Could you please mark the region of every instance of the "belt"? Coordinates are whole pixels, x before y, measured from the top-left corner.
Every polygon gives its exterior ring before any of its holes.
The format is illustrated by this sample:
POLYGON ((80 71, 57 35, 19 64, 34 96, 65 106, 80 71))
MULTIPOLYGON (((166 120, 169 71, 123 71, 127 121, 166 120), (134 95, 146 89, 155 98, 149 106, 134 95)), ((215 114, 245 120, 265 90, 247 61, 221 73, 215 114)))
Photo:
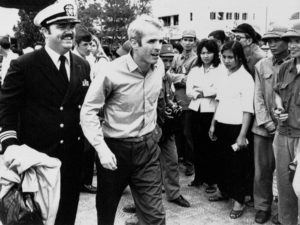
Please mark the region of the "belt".
POLYGON ((124 142, 132 142, 136 143, 145 141, 149 139, 153 136, 154 131, 152 132, 151 132, 142 136, 138 137, 134 137, 122 138, 105 138, 105 139, 117 141, 124 142))

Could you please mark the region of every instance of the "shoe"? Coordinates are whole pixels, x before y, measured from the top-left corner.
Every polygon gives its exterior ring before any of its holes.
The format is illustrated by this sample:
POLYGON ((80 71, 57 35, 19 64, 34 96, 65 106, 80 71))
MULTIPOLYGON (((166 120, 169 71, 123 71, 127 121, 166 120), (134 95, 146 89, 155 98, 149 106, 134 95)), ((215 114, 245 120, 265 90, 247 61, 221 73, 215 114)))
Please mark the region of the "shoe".
POLYGON ((230 200, 229 199, 229 197, 217 194, 210 196, 208 200, 211 202, 224 201, 230 200))
POLYGON ((203 182, 195 180, 194 180, 189 184, 188 185, 188 186, 193 187, 197 187, 197 188, 201 187, 202 184, 203 186, 203 182))
POLYGON ((277 214, 273 216, 271 220, 273 224, 277 225, 281 225, 281 224, 278 219, 278 214, 277 214))
POLYGON ((129 204, 124 206, 123 208, 123 212, 128 213, 132 213, 132 214, 136 212, 136 208, 134 202, 133 204, 129 204))
POLYGON ((270 219, 271 213, 270 211, 266 211, 261 210, 257 211, 257 212, 255 216, 255 222, 260 224, 264 224, 266 222, 270 219))
POLYGON ((95 194, 97 193, 97 187, 96 187, 92 185, 88 185, 84 184, 81 189, 81 191, 86 193, 95 194))
POLYGON ((135 213, 134 215, 133 215, 125 221, 125 225, 138 225, 139 222, 137 217, 135 213))
POLYGON ((190 207, 190 203, 181 195, 179 197, 173 200, 170 200, 170 202, 174 203, 182 207, 190 207))
POLYGON ((188 176, 192 176, 194 173, 194 167, 193 166, 189 166, 186 168, 185 175, 188 176))
POLYGON ((245 206, 244 208, 240 210, 236 210, 232 209, 230 213, 230 218, 232 219, 236 219, 242 216, 244 211, 245 206))
POLYGON ((254 200, 253 196, 246 196, 245 203, 246 206, 250 207, 254 207, 254 200))
POLYGON ((208 186, 205 190, 206 193, 211 194, 216 192, 217 188, 214 186, 208 186))

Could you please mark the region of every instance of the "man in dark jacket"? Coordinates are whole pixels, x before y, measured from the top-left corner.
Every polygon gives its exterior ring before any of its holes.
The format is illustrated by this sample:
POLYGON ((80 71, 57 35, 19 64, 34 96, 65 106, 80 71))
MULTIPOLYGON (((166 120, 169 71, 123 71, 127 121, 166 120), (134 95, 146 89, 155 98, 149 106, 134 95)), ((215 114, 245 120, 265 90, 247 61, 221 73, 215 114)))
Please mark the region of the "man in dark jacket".
POLYGON ((89 78, 90 68, 87 62, 70 52, 73 44, 75 24, 79 22, 76 16, 76 7, 72 2, 66 1, 49 6, 38 13, 34 20, 35 25, 40 26, 45 39, 45 48, 32 52, 12 61, 0 93, 0 124, 1 128, 0 139, 3 151, 8 151, 12 148, 18 148, 22 150, 23 143, 39 151, 60 159, 62 163, 61 172, 61 197, 55 225, 70 225, 75 223, 80 190, 80 174, 82 166, 83 136, 79 122, 79 112, 90 82, 89 78))

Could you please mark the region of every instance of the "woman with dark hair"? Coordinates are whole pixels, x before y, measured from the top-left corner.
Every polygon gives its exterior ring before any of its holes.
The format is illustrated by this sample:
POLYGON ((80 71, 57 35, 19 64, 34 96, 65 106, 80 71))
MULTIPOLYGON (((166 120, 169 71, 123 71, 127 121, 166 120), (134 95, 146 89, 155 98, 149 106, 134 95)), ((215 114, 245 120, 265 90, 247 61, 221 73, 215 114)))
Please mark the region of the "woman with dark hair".
POLYGON ((215 149, 215 143, 211 141, 208 135, 208 132, 213 115, 215 111, 216 101, 215 102, 216 90, 216 83, 218 80, 220 75, 225 73, 223 66, 220 66, 219 52, 217 43, 214 40, 202 39, 197 48, 197 56, 198 58, 195 65, 191 70, 188 76, 186 86, 186 94, 192 99, 189 108, 194 111, 193 116, 194 136, 193 134, 194 144, 194 158, 195 176, 193 181, 189 186, 199 186, 205 183, 208 185, 206 189, 206 193, 212 193, 216 191, 214 184, 216 183, 216 175, 215 166, 211 163, 214 161, 215 149))
POLYGON ((236 41, 230 41, 224 44, 221 51, 223 63, 227 69, 227 73, 220 77, 220 82, 217 88, 217 94, 216 98, 218 102, 216 109, 209 131, 209 135, 212 140, 217 139, 217 150, 218 152, 215 165, 218 166, 219 175, 217 184, 220 192, 208 199, 211 201, 218 201, 232 198, 234 201, 233 207, 230 213, 230 218, 235 219, 240 217, 243 213, 245 207, 244 200, 247 193, 247 175, 249 168, 250 158, 250 152, 246 145, 248 145, 247 136, 253 112, 254 82, 248 68, 242 45, 236 41))

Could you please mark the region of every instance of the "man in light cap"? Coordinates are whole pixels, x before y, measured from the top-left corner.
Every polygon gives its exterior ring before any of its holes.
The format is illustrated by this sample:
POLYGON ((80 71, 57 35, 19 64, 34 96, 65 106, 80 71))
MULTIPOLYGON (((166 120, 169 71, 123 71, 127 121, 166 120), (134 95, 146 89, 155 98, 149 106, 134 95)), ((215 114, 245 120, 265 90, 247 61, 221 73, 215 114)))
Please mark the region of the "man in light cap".
MULTIPOLYGON (((163 86, 162 91, 160 95, 160 100, 158 106, 158 124, 162 129, 162 136, 160 140, 159 145, 161 150, 161 154, 160 159, 162 169, 163 181, 167 198, 171 202, 176 204, 182 207, 190 207, 190 204, 180 193, 179 173, 178 156, 175 141, 174 131, 173 127, 178 120, 171 118, 175 116, 168 113, 167 108, 171 104, 173 104, 174 94, 171 89, 171 83, 166 75, 163 79, 163 86)), ((174 55, 173 50, 173 46, 170 44, 163 44, 160 52, 160 56, 164 64, 166 73, 171 66, 174 55)))
POLYGON ((289 59, 289 54, 287 42, 281 38, 288 28, 274 23, 263 36, 262 39, 268 43, 272 56, 261 60, 255 65, 255 96, 254 101, 255 117, 252 129, 254 136, 254 161, 255 165, 254 188, 254 206, 257 211, 255 218, 256 223, 262 224, 269 220, 271 214, 271 210, 273 199, 272 185, 273 183, 273 175, 275 167, 275 159, 272 145, 277 122, 272 112, 274 107, 274 100, 275 94, 273 88, 275 84, 280 66, 283 62, 289 59))
POLYGON ((8 152, 12 149, 17 149, 21 151, 24 144, 48 155, 57 158, 62 162, 61 171, 61 189, 60 202, 56 218, 55 225, 73 225, 75 221, 80 191, 80 175, 82 166, 83 144, 84 139, 79 122, 79 112, 90 82, 89 78, 90 68, 87 62, 70 52, 74 39, 75 24, 79 22, 76 16, 76 5, 68 1, 63 1, 49 6, 38 13, 33 22, 39 27, 45 38, 45 48, 40 49, 22 56, 12 62, 7 74, 4 84, 0 91, 0 124, 1 128, 0 139, 2 146, 2 150, 8 152))
POLYGON ((192 123, 191 118, 192 112, 188 108, 190 102, 190 98, 186 94, 186 82, 188 74, 190 70, 196 62, 197 56, 193 49, 196 39, 196 33, 193 29, 183 30, 181 44, 183 48, 183 52, 181 54, 174 56, 174 58, 170 69, 167 73, 170 80, 174 85, 175 89, 175 95, 176 101, 183 107, 183 112, 180 118, 180 131, 175 134, 177 148, 179 153, 183 156, 186 166, 186 170, 185 175, 189 176, 193 175, 194 169, 192 161, 193 147, 193 142, 191 126, 192 123))
POLYGON ((285 33, 282 35, 282 39, 287 40, 290 53, 291 59, 282 64, 279 70, 278 77, 275 90, 276 94, 275 99, 276 106, 274 113, 278 121, 277 131, 274 138, 273 146, 275 154, 277 176, 278 196, 278 222, 285 225, 295 225, 299 224, 299 201, 292 187, 293 176, 293 166, 291 165, 297 154, 300 154, 300 122, 299 118, 300 112, 300 60, 300 22, 298 21, 285 33))

